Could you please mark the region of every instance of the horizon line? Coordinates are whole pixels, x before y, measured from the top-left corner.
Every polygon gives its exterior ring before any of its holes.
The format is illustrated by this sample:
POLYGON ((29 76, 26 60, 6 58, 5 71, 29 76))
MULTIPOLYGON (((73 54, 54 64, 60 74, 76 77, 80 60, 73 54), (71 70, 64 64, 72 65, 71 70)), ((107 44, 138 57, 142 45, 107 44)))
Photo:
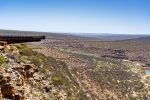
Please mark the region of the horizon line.
POLYGON ((10 29, 0 29, 0 31, 15 31, 20 32, 18 31, 23 32, 31 32, 44 33, 51 34, 49 33, 54 34, 67 34, 78 35, 89 34, 93 35, 91 34, 98 35, 106 35, 104 34, 109 35, 145 35, 149 36, 150 34, 150 33, 148 34, 133 34, 125 33, 127 34, 123 33, 109 33, 111 32, 105 33, 106 32, 100 33, 96 33, 92 32, 94 33, 90 32, 57 32, 43 31, 38 31, 24 30, 10 29))

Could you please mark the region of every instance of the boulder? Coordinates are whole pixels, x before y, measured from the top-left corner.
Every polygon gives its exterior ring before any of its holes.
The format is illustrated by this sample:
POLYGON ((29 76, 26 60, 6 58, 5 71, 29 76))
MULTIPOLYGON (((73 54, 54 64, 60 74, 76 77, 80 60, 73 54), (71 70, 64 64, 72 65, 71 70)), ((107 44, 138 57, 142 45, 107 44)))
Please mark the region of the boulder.
POLYGON ((15 83, 13 82, 11 77, 10 74, 6 73, 5 74, 1 74, 0 76, 1 80, 0 84, 1 82, 1 93, 4 95, 11 95, 17 93, 17 87, 15 83))
POLYGON ((9 83, 11 80, 12 82, 12 79, 10 75, 11 74, 6 73, 1 76, 2 80, 1 78, 2 84, 9 83))
POLYGON ((12 80, 11 82, 4 84, 1 85, 1 93, 4 95, 8 95, 6 96, 11 95, 17 93, 17 87, 12 80))
POLYGON ((26 70, 29 70, 34 68, 34 64, 23 64, 22 66, 26 72, 26 70))
POLYGON ((26 73, 27 78, 32 77, 33 77, 34 71, 32 70, 27 70, 26 73))
POLYGON ((23 86, 24 84, 24 79, 20 78, 16 80, 16 85, 19 86, 23 86))
POLYGON ((15 100, 23 100, 25 98, 23 96, 18 94, 19 95, 15 95, 15 100))
POLYGON ((34 64, 22 64, 22 66, 20 68, 20 72, 24 77, 24 79, 28 78, 33 77, 34 72, 33 67, 34 69, 34 64))

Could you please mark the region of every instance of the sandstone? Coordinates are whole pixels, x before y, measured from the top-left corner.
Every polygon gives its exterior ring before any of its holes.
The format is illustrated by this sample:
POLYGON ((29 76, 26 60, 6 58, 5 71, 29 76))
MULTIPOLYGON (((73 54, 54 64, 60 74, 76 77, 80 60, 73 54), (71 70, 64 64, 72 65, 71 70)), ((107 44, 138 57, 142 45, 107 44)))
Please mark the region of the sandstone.
POLYGON ((16 85, 18 86, 22 86, 24 83, 24 79, 20 78, 16 80, 16 85))
POLYGON ((1 80, 5 80, 8 84, 12 79, 10 75, 11 74, 6 73, 2 75, 3 79, 1 80))
POLYGON ((25 69, 23 70, 29 70, 34 68, 34 65, 32 64, 24 64, 21 66, 25 69))
POLYGON ((26 76, 27 78, 32 77, 33 77, 34 71, 32 70, 27 70, 26 72, 26 76))
POLYGON ((17 93, 17 87, 13 80, 12 79, 10 75, 11 74, 6 73, 1 75, 0 74, 1 82, 1 93, 4 95, 8 95, 6 96, 11 95, 17 93))
POLYGON ((1 87, 1 93, 4 95, 11 95, 17 93, 17 86, 13 83, 15 82, 9 82, 11 83, 2 84, 1 87))

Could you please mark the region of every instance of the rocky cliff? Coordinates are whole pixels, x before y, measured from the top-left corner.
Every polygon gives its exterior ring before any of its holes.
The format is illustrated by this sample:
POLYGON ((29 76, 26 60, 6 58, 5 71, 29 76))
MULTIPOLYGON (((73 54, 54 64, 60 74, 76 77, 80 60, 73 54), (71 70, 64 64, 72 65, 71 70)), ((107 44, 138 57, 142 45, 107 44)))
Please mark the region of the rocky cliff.
POLYGON ((58 100, 63 100, 67 99, 67 93, 64 91, 63 86, 63 82, 61 78, 53 68, 53 67, 49 62, 47 58, 42 54, 35 52, 25 46, 26 45, 20 44, 16 44, 14 45, 8 45, 0 46, 0 84, 1 88, 0 86, 1 93, 0 91, 0 99, 5 100, 55 100, 60 99, 58 100))

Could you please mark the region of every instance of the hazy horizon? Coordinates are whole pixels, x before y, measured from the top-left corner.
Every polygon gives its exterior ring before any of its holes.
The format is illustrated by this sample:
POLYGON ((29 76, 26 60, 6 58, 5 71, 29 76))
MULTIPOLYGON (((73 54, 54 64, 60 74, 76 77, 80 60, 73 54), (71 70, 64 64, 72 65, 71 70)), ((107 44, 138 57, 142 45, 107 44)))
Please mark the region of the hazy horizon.
POLYGON ((150 1, 148 0, 85 0, 47 0, 43 1, 39 0, 2 0, 0 4, 0 15, 1 13, 0 20, 1 24, 0 25, 0 29, 18 30, 29 31, 49 32, 70 33, 104 33, 127 34, 146 34, 150 35, 150 27, 149 29, 150 23, 150 10, 149 4, 150 6, 150 1))
POLYGON ((91 37, 96 36, 137 36, 135 35, 140 36, 150 36, 150 34, 126 34, 112 33, 75 33, 71 32, 73 33, 69 32, 53 32, 39 31, 32 31, 20 30, 16 30, 4 29, 0 29, 0 34, 5 34, 5 31, 7 33, 6 31, 9 31, 10 35, 12 31, 13 34, 13 31, 18 32, 16 33, 21 32, 30 32, 41 33, 54 34, 66 34, 71 35, 84 36, 90 37, 91 35, 91 37), (4 32, 4 33, 2 32, 3 30, 4 32))

